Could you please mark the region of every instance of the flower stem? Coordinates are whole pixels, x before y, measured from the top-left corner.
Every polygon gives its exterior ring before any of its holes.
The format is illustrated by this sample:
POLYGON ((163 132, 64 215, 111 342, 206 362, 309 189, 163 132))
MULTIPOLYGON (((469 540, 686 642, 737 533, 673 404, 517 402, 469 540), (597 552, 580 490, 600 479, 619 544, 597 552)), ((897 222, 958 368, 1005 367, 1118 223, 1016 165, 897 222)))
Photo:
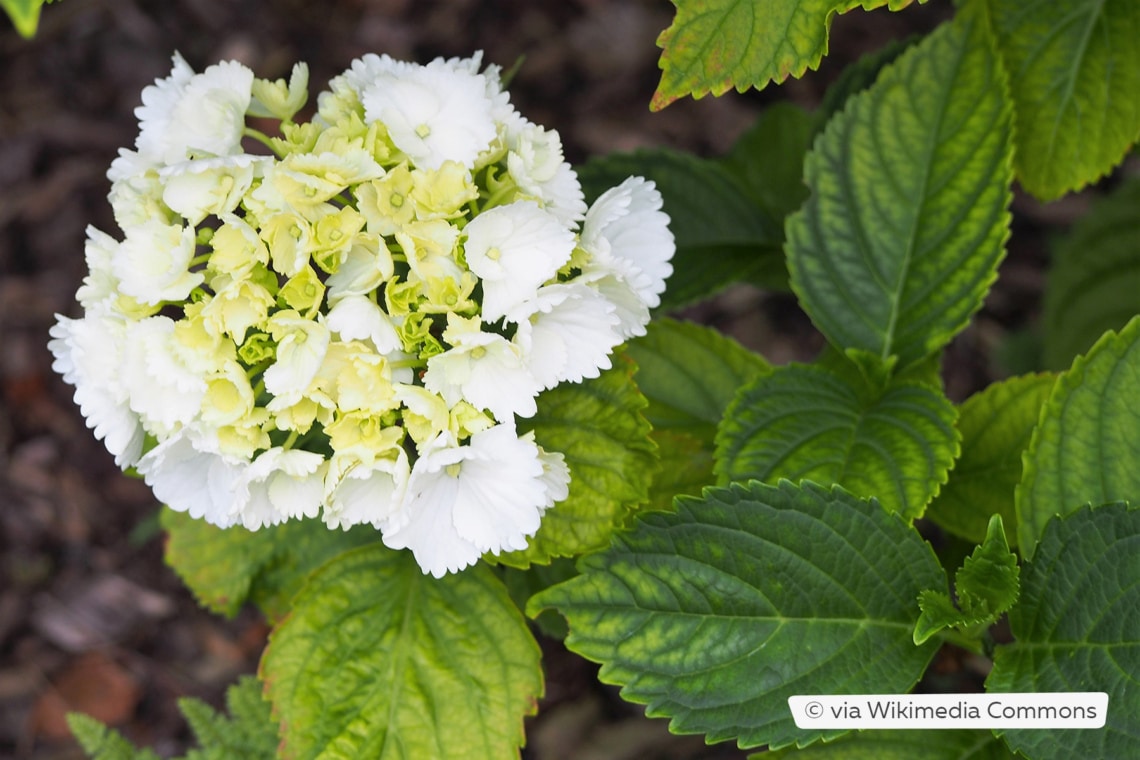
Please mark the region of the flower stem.
POLYGON ((275 155, 280 158, 285 154, 276 149, 271 139, 267 135, 260 131, 247 126, 243 131, 243 135, 250 137, 266 146, 275 155))

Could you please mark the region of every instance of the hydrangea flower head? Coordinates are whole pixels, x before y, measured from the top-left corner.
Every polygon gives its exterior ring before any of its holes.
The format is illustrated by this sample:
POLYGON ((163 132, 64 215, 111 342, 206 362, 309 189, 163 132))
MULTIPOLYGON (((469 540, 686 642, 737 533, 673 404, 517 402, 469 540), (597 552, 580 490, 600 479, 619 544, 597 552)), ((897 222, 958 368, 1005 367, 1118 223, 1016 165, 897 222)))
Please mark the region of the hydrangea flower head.
POLYGON ((654 183, 632 177, 588 206, 556 133, 529 122, 513 108, 495 66, 483 67, 481 55, 413 64, 375 55, 364 56, 331 81, 311 122, 292 121, 304 105, 308 67, 296 65, 288 82, 261 80, 239 62, 219 62, 198 74, 176 53, 171 73, 143 91, 135 149, 122 151, 108 172, 118 235, 89 228, 85 252, 90 272, 77 294, 82 316, 59 318, 50 335, 55 369, 72 386, 83 416, 122 468, 135 467, 166 505, 222 527, 254 530, 289 520, 320 519, 330 530, 370 524, 389 547, 410 550, 425 573, 437 576, 467 568, 482 556, 526 549, 548 510, 567 497, 572 474, 560 452, 547 450, 515 424, 536 414, 541 391, 599 376, 622 341, 642 333, 670 273, 674 242, 654 183), (249 117, 278 119, 278 135, 259 133, 246 124, 249 117))

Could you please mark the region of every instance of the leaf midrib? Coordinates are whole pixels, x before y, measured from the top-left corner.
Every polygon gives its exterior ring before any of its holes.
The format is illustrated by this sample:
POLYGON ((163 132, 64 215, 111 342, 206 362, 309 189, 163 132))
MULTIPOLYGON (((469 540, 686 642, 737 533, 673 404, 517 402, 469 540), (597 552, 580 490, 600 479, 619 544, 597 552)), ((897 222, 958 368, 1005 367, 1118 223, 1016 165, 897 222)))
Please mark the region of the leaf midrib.
MULTIPOLYGON (((949 92, 960 75, 962 58, 965 54, 965 45, 955 46, 955 59, 953 67, 953 75, 943 87, 944 96, 940 100, 939 108, 935 122, 939 128, 927 131, 927 147, 921 169, 921 188, 919 208, 912 218, 905 248, 905 254, 893 289, 888 295, 890 302, 890 310, 882 347, 880 351, 880 358, 884 363, 891 357, 907 277, 915 256, 921 223, 929 199, 928 195, 934 158, 941 146, 942 125, 945 120, 949 92)), ((909 92, 909 82, 906 88, 909 92)))

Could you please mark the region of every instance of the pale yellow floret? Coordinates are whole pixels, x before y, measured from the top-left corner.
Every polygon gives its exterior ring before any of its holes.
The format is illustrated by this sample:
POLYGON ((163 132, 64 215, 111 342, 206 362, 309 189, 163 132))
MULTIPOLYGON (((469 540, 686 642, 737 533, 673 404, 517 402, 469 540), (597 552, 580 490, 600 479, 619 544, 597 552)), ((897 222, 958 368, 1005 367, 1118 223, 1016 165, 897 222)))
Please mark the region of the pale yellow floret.
POLYGON ((310 390, 303 396, 295 398, 275 397, 266 407, 273 415, 274 424, 278 430, 296 432, 303 435, 309 431, 316 421, 326 426, 333 420, 336 404, 329 396, 321 392, 310 390))
POLYGON ((339 413, 335 420, 324 428, 330 439, 330 445, 338 454, 353 454, 366 461, 391 455, 403 439, 404 431, 402 427, 389 424, 380 416, 373 415, 363 411, 339 413))
POLYGON ((328 274, 334 274, 346 259, 349 252, 365 225, 365 217, 350 207, 346 206, 317 220, 312 228, 313 236, 310 249, 310 253, 315 263, 328 274))
POLYGON ((431 278, 425 281, 421 289, 422 299, 417 306, 418 311, 432 313, 448 313, 471 314, 476 312, 479 306, 471 297, 479 279, 471 272, 463 271, 458 281, 452 278, 431 278))
POLYGON ((279 296, 288 306, 307 318, 313 318, 319 312, 325 292, 325 286, 311 266, 304 266, 299 272, 288 280, 281 288, 279 296))
POLYGON ((269 253, 264 243, 249 225, 236 217, 227 216, 225 222, 216 229, 210 240, 212 251, 208 263, 209 271, 228 275, 235 279, 244 279, 256 265, 269 263, 269 253))
POLYGON ((296 214, 282 213, 274 216, 264 222, 261 227, 260 236, 268 245, 273 270, 280 274, 290 277, 298 273, 308 263, 311 228, 309 222, 296 214))
POLYGON ((416 169, 411 173, 414 185, 411 195, 415 205, 417 218, 422 220, 438 218, 452 218, 463 215, 466 204, 478 198, 478 190, 475 186, 470 171, 463 165, 454 161, 446 161, 436 170, 426 170, 416 169))
POLYGON ((384 177, 357 186, 354 192, 360 212, 366 218, 368 233, 375 235, 392 235, 415 218, 415 207, 411 195, 414 188, 414 181, 407 164, 401 164, 390 169, 384 177))
POLYGON ((404 226, 402 230, 395 234, 396 239, 407 257, 408 263, 415 275, 422 280, 428 280, 432 278, 460 278, 462 271, 457 261, 459 230, 444 219, 412 222, 404 226))
POLYGON ((185 366, 203 375, 221 371, 228 361, 236 361, 236 348, 233 341, 212 329, 203 313, 206 305, 205 301, 185 306, 185 316, 174 323, 172 349, 185 366))
POLYGON ((458 440, 462 440, 475 433, 492 427, 495 423, 490 416, 464 401, 451 408, 441 396, 420 386, 398 385, 395 394, 404 405, 403 420, 409 434, 418 446, 422 446, 447 431, 458 440))
POLYGON ((258 116, 271 116, 287 123, 303 107, 308 98, 309 71, 307 64, 300 62, 293 66, 288 84, 283 78, 274 81, 258 78, 254 79, 251 88, 253 103, 249 109, 251 114, 258 116))
POLYGON ((218 372, 207 378, 207 388, 203 398, 200 416, 202 420, 211 426, 218 427, 242 424, 253 413, 256 401, 253 389, 243 367, 234 359, 226 362, 218 372))
POLYGON ((391 371, 386 359, 378 354, 363 351, 352 354, 343 365, 336 377, 336 396, 339 408, 344 411, 360 411, 365 413, 380 414, 398 408, 400 402, 396 399, 391 377, 391 371))
POLYGON ((216 334, 227 334, 239 345, 244 342, 246 332, 252 328, 265 328, 270 309, 276 301, 274 294, 257 280, 251 279, 234 280, 228 275, 219 275, 209 282, 216 295, 205 301, 202 312, 207 329, 216 334))
POLYGON ((269 449, 273 445, 266 427, 270 421, 270 413, 264 408, 254 408, 251 413, 234 424, 219 427, 216 432, 218 444, 222 453, 246 459, 252 459, 256 451, 269 449))

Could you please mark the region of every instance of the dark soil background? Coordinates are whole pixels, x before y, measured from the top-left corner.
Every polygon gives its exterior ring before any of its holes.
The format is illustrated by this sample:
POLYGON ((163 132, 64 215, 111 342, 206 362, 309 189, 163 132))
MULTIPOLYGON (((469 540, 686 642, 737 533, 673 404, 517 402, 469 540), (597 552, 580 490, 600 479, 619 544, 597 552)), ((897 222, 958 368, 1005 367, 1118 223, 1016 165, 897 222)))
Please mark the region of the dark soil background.
MULTIPOLYGON (((221 59, 238 59, 265 77, 285 76, 296 59, 310 63, 312 93, 364 52, 380 52, 424 62, 437 55, 469 55, 479 48, 505 69, 526 56, 511 89, 514 104, 530 119, 560 131, 571 162, 597 154, 646 146, 669 146, 707 155, 723 154, 767 102, 784 97, 812 107, 844 64, 892 39, 928 30, 952 12, 946 0, 897 12, 851 13, 836 19, 831 53, 818 73, 759 93, 681 101, 654 115, 647 106, 658 79, 656 37, 671 21, 673 9, 668 0, 566 0, 559 3, 514 1, 304 0, 66 0, 45 7, 36 39, 23 41, 0 18, 0 758, 82 758, 62 719, 68 709, 89 712, 165 756, 184 753, 190 737, 174 702, 190 694, 216 705, 236 675, 254 670, 268 630, 251 610, 227 622, 200 609, 164 563, 154 497, 141 482, 125 478, 84 425, 67 387, 51 371, 46 344, 54 313, 75 314, 74 293, 84 273, 84 229, 89 223, 117 235, 108 204, 105 171, 119 147, 133 145, 140 89, 169 72, 171 54, 177 48, 198 71, 221 59)), ((657 758, 742 758, 731 745, 705 746, 701 737, 676 737, 595 681, 596 668, 547 640, 547 696, 529 727, 525 757, 537 760, 611 760, 657 758)), ((985 309, 947 353, 946 376, 949 395, 958 401, 1009 369, 993 358, 997 349, 1022 343, 1006 339, 1034 324, 1046 257, 1044 240, 1079 215, 1087 200, 1080 196, 1044 208, 1020 198, 1012 248, 985 309)), ((776 362, 811 358, 822 343, 789 296, 736 287, 683 315, 718 327, 776 362)), ((947 654, 936 666, 939 689, 976 680, 985 666, 947 654)))

